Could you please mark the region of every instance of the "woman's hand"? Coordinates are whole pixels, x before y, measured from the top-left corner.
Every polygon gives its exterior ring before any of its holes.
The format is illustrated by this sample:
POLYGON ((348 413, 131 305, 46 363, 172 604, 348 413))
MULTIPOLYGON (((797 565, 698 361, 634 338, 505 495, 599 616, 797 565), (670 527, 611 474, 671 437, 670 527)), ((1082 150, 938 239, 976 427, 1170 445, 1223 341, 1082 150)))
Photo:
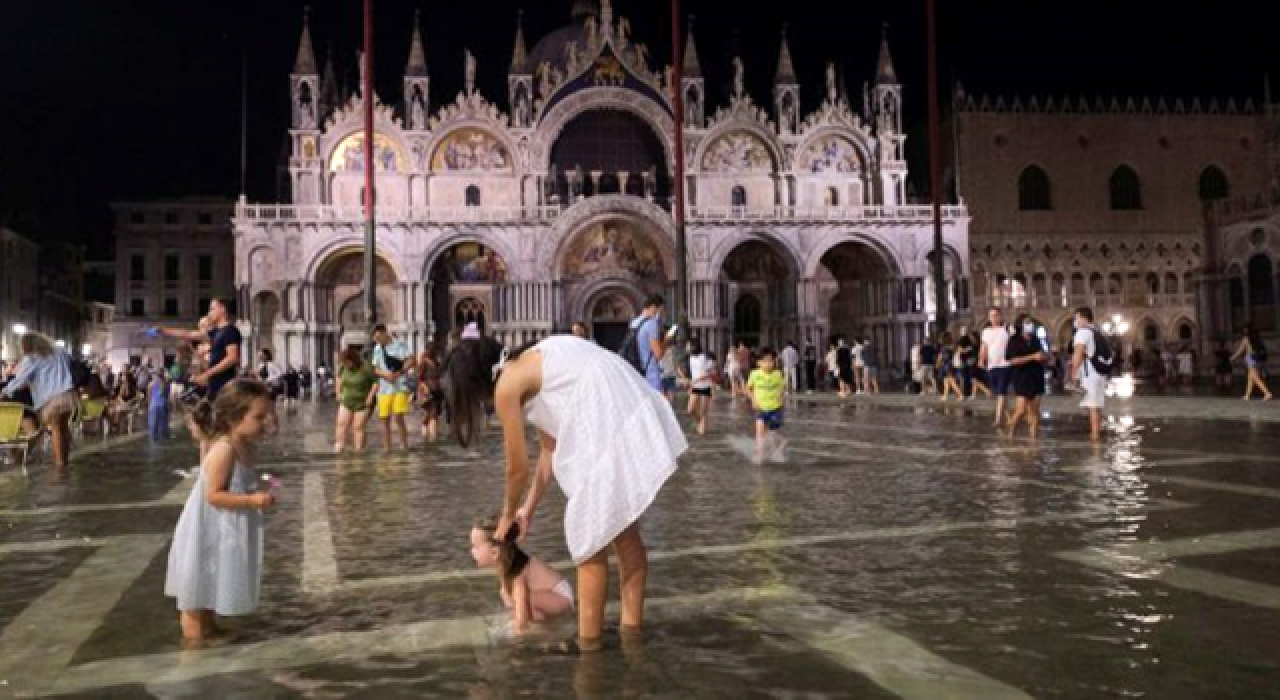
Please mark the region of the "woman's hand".
POLYGON ((529 533, 532 513, 530 506, 523 506, 515 513, 515 521, 519 526, 520 530, 518 540, 522 542, 526 539, 529 533))
POLYGON ((495 529, 494 539, 500 542, 505 541, 507 534, 511 527, 516 521, 516 517, 503 513, 500 518, 495 529))
POLYGON ((274 504, 275 500, 274 496, 268 492, 258 492, 249 495, 249 500, 252 507, 259 509, 264 509, 274 504))

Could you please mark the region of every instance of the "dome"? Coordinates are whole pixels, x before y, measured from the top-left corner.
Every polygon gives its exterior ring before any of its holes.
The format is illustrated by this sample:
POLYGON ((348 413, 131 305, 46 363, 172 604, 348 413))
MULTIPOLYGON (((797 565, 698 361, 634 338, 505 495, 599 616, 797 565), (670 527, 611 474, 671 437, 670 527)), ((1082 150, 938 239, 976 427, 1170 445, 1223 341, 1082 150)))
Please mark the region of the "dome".
POLYGON ((529 69, 535 72, 544 61, 553 66, 562 66, 566 60, 565 47, 571 42, 575 42, 581 47, 586 47, 585 32, 585 22, 588 17, 599 17, 599 4, 597 0, 575 0, 571 13, 571 23, 567 26, 554 30, 538 41, 529 55, 529 69))

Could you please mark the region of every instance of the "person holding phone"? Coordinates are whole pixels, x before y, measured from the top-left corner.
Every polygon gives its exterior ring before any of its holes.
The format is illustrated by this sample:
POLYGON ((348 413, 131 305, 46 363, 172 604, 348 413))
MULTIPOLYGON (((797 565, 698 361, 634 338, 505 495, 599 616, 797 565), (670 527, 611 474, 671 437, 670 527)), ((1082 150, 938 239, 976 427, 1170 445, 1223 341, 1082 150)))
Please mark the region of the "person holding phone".
POLYGON ((644 369, 645 381, 657 391, 662 392, 662 372, 661 361, 667 350, 667 344, 674 338, 678 328, 678 324, 673 324, 664 333, 661 318, 661 313, 665 305, 664 297, 654 294, 647 299, 642 313, 631 322, 630 326, 634 333, 637 354, 641 365, 644 369))

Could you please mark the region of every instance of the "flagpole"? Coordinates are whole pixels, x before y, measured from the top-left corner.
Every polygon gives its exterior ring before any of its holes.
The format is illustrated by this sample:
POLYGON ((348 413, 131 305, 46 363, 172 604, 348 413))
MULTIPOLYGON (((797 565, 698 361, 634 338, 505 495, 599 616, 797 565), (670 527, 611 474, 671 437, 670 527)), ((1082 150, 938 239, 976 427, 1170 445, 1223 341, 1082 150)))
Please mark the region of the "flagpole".
POLYGON ((688 332, 688 298, 687 241, 685 222, 684 190, 685 180, 683 119, 682 56, 682 43, 680 16, 680 0, 671 0, 671 11, 673 74, 672 80, 674 139, 674 161, 675 179, 673 184, 677 265, 677 287, 674 302, 675 317, 686 337, 688 332))
POLYGON ((364 155, 365 185, 364 190, 365 230, 364 271, 366 317, 371 327, 378 322, 376 298, 377 281, 376 276, 375 185, 375 173, 376 167, 374 135, 373 48, 373 0, 364 0, 363 104, 364 120, 364 155))

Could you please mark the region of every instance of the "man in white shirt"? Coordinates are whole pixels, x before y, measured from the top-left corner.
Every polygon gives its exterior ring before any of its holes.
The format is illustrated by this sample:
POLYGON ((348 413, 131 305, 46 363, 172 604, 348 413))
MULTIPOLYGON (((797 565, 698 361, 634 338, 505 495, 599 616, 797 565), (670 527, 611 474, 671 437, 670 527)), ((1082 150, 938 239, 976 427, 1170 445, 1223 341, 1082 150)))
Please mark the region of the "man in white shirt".
POLYGON ((793 393, 798 390, 798 376, 799 354, 795 347, 794 342, 788 342, 780 354, 780 359, 783 369, 789 392, 793 393))
POLYGON ((1093 311, 1087 307, 1081 307, 1075 311, 1075 331, 1071 364, 1068 376, 1075 378, 1084 393, 1084 398, 1079 406, 1089 409, 1092 440, 1098 441, 1101 436, 1101 411, 1105 404, 1105 394, 1108 378, 1093 367, 1090 360, 1097 352, 1096 337, 1097 331, 1093 323, 1093 311))
POLYGON ((993 307, 988 312, 989 326, 982 331, 979 365, 987 369, 991 389, 997 400, 994 427, 1000 428, 1005 419, 1004 407, 1006 395, 1009 391, 1012 375, 1012 369, 1006 357, 1006 350, 1010 335, 1008 329, 1004 324, 1001 309, 993 307))

